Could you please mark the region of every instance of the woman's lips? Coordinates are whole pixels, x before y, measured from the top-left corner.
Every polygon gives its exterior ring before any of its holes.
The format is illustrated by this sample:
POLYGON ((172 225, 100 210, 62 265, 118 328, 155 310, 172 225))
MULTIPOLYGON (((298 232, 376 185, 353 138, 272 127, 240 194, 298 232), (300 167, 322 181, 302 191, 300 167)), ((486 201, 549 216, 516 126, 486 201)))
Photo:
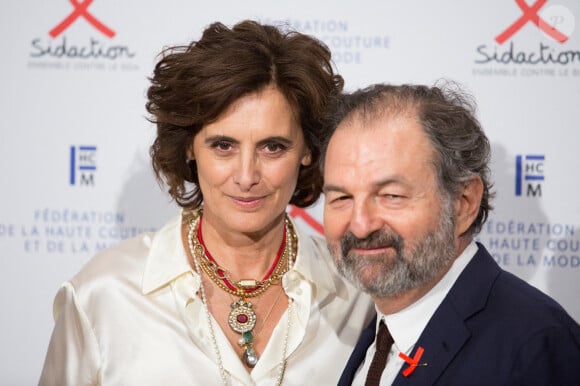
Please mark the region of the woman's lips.
POLYGON ((263 201, 265 197, 265 196, 240 197, 238 196, 231 196, 232 201, 235 203, 239 206, 246 208, 251 208, 259 206, 263 201))

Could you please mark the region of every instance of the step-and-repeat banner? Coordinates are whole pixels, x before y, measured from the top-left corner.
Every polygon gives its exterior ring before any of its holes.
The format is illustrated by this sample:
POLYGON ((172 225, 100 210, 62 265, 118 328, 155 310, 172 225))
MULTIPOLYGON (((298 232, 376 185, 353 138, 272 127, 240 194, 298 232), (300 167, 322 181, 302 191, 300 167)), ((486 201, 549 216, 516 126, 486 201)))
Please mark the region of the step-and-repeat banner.
MULTIPOLYGON (((2 48, 0 98, 2 136, 0 140, 0 268, 0 385, 36 385, 52 328, 52 300, 61 282, 72 276, 97 251, 142 232, 156 229, 179 210, 153 179, 148 153, 155 129, 146 119, 144 104, 150 74, 162 47, 194 41, 208 24, 218 20, 230 25, 247 18, 288 26, 322 39, 332 50, 336 68, 344 76, 348 90, 379 82, 432 84, 442 78, 459 81, 478 101, 478 115, 493 144, 493 175, 496 193, 495 210, 478 238, 491 250, 498 263, 557 299, 576 319, 580 321, 580 201, 579 197, 580 86, 580 4, 577 0, 409 1, 245 1, 31 0, 6 2, 0 5, 0 32, 2 48)), ((306 211, 293 209, 292 216, 313 232, 321 232, 321 204, 306 211)))

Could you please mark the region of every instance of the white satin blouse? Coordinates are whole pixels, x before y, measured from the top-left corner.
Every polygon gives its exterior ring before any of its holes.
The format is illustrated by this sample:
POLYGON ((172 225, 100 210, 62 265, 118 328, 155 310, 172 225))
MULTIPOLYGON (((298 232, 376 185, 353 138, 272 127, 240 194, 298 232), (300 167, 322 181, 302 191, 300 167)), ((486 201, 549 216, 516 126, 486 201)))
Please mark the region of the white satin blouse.
MULTIPOLYGON (((146 234, 124 241, 117 246, 99 253, 71 280, 63 284, 55 299, 54 308, 55 324, 39 384, 43 386, 120 385, 218 385, 222 383, 204 308, 196 293, 200 286, 200 277, 190 268, 181 240, 181 215, 154 234, 146 234)), ((249 374, 217 324, 213 320, 213 328, 229 385, 275 385, 290 316, 290 323, 283 385, 335 385, 358 337, 374 311, 373 303, 369 298, 341 279, 336 270, 323 240, 303 233, 297 229, 299 238, 297 258, 293 269, 284 275, 282 283, 286 294, 294 300, 293 311, 282 316, 256 366, 249 374)))

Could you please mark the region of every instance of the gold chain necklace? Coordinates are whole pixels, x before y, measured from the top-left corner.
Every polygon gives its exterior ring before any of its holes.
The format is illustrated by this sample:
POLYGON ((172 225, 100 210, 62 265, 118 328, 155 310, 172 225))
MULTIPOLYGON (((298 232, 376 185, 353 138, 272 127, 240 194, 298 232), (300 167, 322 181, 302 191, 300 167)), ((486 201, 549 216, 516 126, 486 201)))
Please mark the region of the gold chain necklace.
MULTIPOLYGON (((257 363, 259 359, 253 347, 253 330, 256 324, 256 314, 248 297, 261 295, 269 286, 280 281, 281 277, 291 268, 294 262, 297 243, 297 236, 290 220, 286 215, 284 238, 281 247, 282 252, 264 280, 260 281, 251 279, 241 280, 235 283, 226 276, 227 271, 221 268, 209 255, 199 239, 201 223, 201 210, 184 214, 184 222, 189 222, 188 243, 193 264, 201 276, 201 268, 212 281, 225 291, 233 295, 240 296, 239 300, 232 303, 230 313, 228 317, 228 323, 232 330, 242 335, 238 343, 243 349, 242 360, 248 367, 253 368, 257 363), (282 264, 287 260, 287 265, 282 264)), ((283 354, 278 381, 281 383, 285 367, 285 358, 290 322, 289 318, 284 343, 283 354)), ((220 364, 220 372, 225 384, 225 374, 217 346, 217 342, 213 334, 213 329, 210 322, 210 330, 212 334, 216 355, 220 364)), ((207 302, 205 298, 205 291, 202 283, 201 288, 204 303, 207 309, 207 302)), ((289 298, 289 312, 291 308, 292 302, 289 298)), ((206 309, 209 321, 209 310, 206 309)))
POLYGON ((284 264, 288 254, 287 241, 286 239, 289 221, 286 218, 283 238, 276 258, 273 265, 265 276, 263 280, 245 279, 234 281, 229 277, 229 271, 221 267, 210 254, 205 246, 201 233, 202 225, 202 221, 200 216, 198 228, 194 235, 196 243, 200 244, 204 252, 201 256, 201 266, 210 279, 221 289, 233 295, 243 298, 247 298, 259 296, 267 290, 271 285, 279 283, 282 276, 286 271, 284 264))

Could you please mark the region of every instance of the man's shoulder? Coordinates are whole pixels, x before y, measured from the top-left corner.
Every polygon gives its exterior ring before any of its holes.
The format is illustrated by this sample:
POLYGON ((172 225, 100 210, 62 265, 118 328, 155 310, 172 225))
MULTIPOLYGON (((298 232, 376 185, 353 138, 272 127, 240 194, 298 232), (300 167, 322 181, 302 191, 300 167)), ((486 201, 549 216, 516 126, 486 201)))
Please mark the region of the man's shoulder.
POLYGON ((521 327, 534 328, 545 328, 577 324, 561 305, 554 299, 547 294, 508 271, 502 270, 495 282, 489 297, 490 307, 496 308, 501 311, 505 318, 521 320, 525 324, 521 327))
POLYGON ((472 262, 472 266, 466 270, 468 272, 454 293, 454 302, 462 305, 463 309, 469 309, 465 305, 472 301, 480 302, 481 309, 471 308, 478 311, 472 315, 465 313, 466 321, 477 324, 479 320, 489 324, 486 328, 493 329, 517 330, 524 334, 533 334, 540 330, 553 328, 570 327, 576 328, 579 326, 557 301, 537 288, 522 279, 498 266, 489 253, 480 245, 480 249, 472 262))

